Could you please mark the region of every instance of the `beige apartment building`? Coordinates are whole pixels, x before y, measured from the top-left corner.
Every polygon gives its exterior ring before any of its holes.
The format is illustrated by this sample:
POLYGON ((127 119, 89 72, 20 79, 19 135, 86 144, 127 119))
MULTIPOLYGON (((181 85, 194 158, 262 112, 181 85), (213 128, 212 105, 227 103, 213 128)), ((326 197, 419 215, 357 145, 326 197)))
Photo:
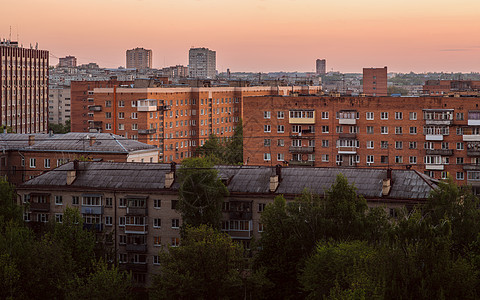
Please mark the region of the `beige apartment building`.
POLYGON ((142 48, 134 48, 136 49, 127 50, 126 53, 126 67, 129 68, 143 69, 152 68, 152 50, 150 50, 142 48))
POLYGON ((70 87, 64 86, 56 86, 54 87, 50 87, 49 91, 48 110, 48 119, 49 123, 58 124, 62 124, 64 125, 67 120, 70 120, 71 114, 71 91, 70 87))

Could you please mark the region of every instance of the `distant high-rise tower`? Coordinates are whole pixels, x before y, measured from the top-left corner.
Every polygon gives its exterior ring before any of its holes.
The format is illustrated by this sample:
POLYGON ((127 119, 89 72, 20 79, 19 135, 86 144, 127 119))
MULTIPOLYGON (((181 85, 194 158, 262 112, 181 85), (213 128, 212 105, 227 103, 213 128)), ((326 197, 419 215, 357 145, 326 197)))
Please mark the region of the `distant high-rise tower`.
POLYGON ((368 96, 388 96, 387 87, 387 67, 382 68, 363 68, 363 93, 368 96))
POLYGON ((134 48, 136 49, 127 50, 126 53, 126 67, 129 68, 143 69, 152 68, 152 50, 150 50, 142 48, 134 48))
POLYGON ((77 65, 77 61, 76 57, 72 56, 67 56, 63 58, 59 58, 59 62, 58 67, 76 67, 77 65))
POLYGON ((48 79, 49 69, 49 52, 45 50, 30 49, 18 47, 18 42, 2 41, 0 44, 0 56, 1 60, 0 69, 2 76, 0 87, 0 126, 6 126, 11 129, 16 133, 36 133, 47 132, 48 118, 48 95, 49 83, 48 79))
POLYGON ((316 62, 316 74, 319 75, 325 75, 326 73, 326 60, 324 59, 317 59, 316 62))
POLYGON ((191 48, 189 51, 189 69, 190 77, 195 78, 215 78, 216 74, 216 51, 210 50, 207 48, 191 48))

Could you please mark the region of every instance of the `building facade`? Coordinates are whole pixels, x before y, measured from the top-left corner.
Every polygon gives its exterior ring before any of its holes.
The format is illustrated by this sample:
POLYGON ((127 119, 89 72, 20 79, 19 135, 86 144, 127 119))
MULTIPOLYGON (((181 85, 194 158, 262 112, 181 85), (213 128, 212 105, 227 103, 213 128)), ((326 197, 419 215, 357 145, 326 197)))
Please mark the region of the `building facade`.
POLYGON ((367 96, 388 96, 387 87, 387 67, 382 68, 363 68, 363 93, 367 96))
POLYGON ((48 119, 49 123, 58 124, 65 124, 66 120, 70 120, 71 112, 71 92, 70 87, 64 86, 51 86, 49 90, 48 113, 49 118, 48 119))
POLYGON ((205 78, 212 79, 216 77, 216 51, 210 50, 207 48, 191 48, 189 51, 189 65, 188 65, 190 77, 195 78, 205 78))
POLYGON ((325 75, 326 73, 326 59, 317 59, 316 62, 316 75, 325 75))
POLYGON ((35 133, 46 132, 48 128, 48 96, 49 52, 45 50, 29 49, 19 47, 17 42, 4 41, 0 43, 0 95, 1 99, 0 106, 0 126, 8 127, 17 133, 35 133))
POLYGON ((322 97, 315 96, 295 97, 269 97, 249 97, 244 100, 243 108, 244 122, 244 163, 256 165, 272 165, 281 164, 323 167, 344 166, 352 167, 405 168, 413 169, 437 179, 445 179, 450 175, 460 184, 471 184, 476 190, 480 183, 480 100, 476 97, 322 97))
MULTIPOLYGON (((180 213, 176 210, 179 184, 176 179, 175 167, 169 164, 156 164, 71 162, 60 167, 54 172, 49 172, 27 182, 18 188, 19 202, 25 205, 24 220, 35 229, 50 220, 61 222, 66 206, 77 208, 83 216, 85 228, 103 232, 108 236, 117 256, 113 258, 120 268, 131 271, 134 281, 148 286, 151 281, 151 275, 159 272, 159 252, 166 246, 178 246, 180 242, 180 229, 182 222, 180 213)), ((261 215, 266 205, 273 202, 275 196, 284 195, 288 201, 301 194, 305 188, 318 195, 324 195, 326 190, 334 183, 337 174, 341 173, 358 188, 358 193, 365 197, 369 206, 384 206, 393 216, 395 208, 412 206, 425 201, 431 190, 435 188, 435 183, 424 176, 412 170, 301 168, 282 168, 231 166, 217 166, 219 177, 225 182, 230 194, 224 198, 222 209, 223 218, 221 229, 248 249, 253 238, 258 240, 263 230, 263 226, 260 221, 261 215)))
POLYGON ((77 58, 73 56, 67 56, 63 58, 59 58, 59 62, 58 67, 71 67, 73 68, 77 66, 77 58))
POLYGON ((480 81, 466 80, 427 80, 423 86, 423 93, 434 96, 449 95, 475 95, 479 95, 480 91, 480 81))
POLYGON ((127 50, 126 53, 126 68, 147 69, 152 68, 152 54, 153 54, 152 50, 150 50, 142 48, 134 48, 136 49, 127 50))
MULTIPOLYGON (((183 159, 193 155, 197 147, 202 146, 211 134, 215 134, 218 138, 227 138, 233 136, 235 127, 243 116, 243 97, 248 96, 279 95, 288 95, 292 92, 307 94, 315 94, 320 90, 320 86, 286 87, 258 87, 172 88, 132 88, 128 87, 110 88, 96 88, 92 94, 90 111, 92 115, 89 130, 93 132, 102 132, 115 134, 156 146, 161 150, 160 160, 164 162, 179 162, 183 159)), ((72 115, 72 128, 78 128, 76 123, 72 115)))

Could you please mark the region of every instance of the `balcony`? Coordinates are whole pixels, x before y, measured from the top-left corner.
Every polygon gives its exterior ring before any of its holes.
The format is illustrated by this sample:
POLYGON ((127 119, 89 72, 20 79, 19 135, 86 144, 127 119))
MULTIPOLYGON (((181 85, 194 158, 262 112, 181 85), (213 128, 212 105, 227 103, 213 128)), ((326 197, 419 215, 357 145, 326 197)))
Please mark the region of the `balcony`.
POLYGON ((253 215, 252 216, 252 212, 236 211, 231 211, 229 214, 229 218, 233 220, 251 220, 253 215))
POLYGON ((125 227, 125 233, 136 234, 147 234, 148 232, 148 225, 140 225, 130 224, 126 224, 125 227))
POLYGON ((125 268, 127 271, 138 272, 146 273, 148 269, 148 265, 145 263, 126 263, 125 266, 125 268))
POLYGON ((439 134, 426 134, 425 136, 425 140, 430 141, 443 141, 443 135, 439 134))
POLYGON ((315 111, 313 110, 293 110, 289 112, 289 124, 315 124, 315 111))
POLYGON ((156 129, 139 129, 138 132, 138 134, 143 135, 154 134, 156 133, 156 129))
POLYGON ((31 202, 30 205, 30 211, 33 212, 49 212, 50 210, 50 203, 41 203, 31 202))
POLYGON ((140 112, 150 112, 157 111, 157 100, 153 99, 145 99, 143 100, 138 100, 137 103, 137 111, 140 112))
POLYGON ((425 124, 428 125, 446 125, 448 126, 452 124, 452 120, 435 120, 427 119, 429 120, 425 120, 425 124))
POLYGON ((442 164, 426 164, 425 167, 426 170, 434 170, 443 171, 444 169, 444 165, 442 164))
POLYGON ((86 230, 95 231, 99 231, 97 232, 103 231, 103 224, 92 224, 84 223, 83 226, 84 229, 86 230))
POLYGON ((342 139, 356 139, 357 135, 356 133, 339 133, 339 138, 342 139))
POLYGON ((103 211, 103 206, 82 206, 81 209, 81 214, 101 215, 102 215, 104 210, 103 211))
POLYGON ((291 133, 290 136, 291 139, 314 139, 314 135, 313 134, 309 134, 305 135, 301 132, 297 133, 291 133))
POLYGON ((423 115, 425 122, 426 125, 441 125, 448 126, 452 124, 453 120, 453 109, 424 109, 423 111, 423 115))
POLYGON ((480 134, 466 134, 464 133, 463 137, 463 141, 470 142, 476 141, 480 141, 480 134))
POLYGON ((304 147, 290 146, 289 148, 289 152, 292 153, 313 153, 315 149, 315 147, 304 147))
POLYGON ((468 171, 480 171, 480 164, 464 164, 463 166, 463 170, 468 171))
POLYGON ((427 149, 426 152, 427 155, 435 155, 448 156, 452 156, 453 154, 453 150, 451 149, 427 149))
POLYGON ((127 243, 126 246, 126 251, 130 252, 145 253, 147 252, 147 245, 145 244, 131 244, 127 243))
POLYGON ((358 153, 356 151, 357 149, 356 147, 346 146, 338 146, 338 154, 354 155, 358 153))
POLYGON ((148 215, 148 208, 129 207, 127 207, 127 208, 127 212, 126 210, 127 215, 145 216, 148 215))
POLYGON ((171 110, 171 105, 162 105, 164 106, 159 106, 157 107, 158 111, 164 111, 171 110))
POLYGON ((289 165, 294 166, 312 166, 314 165, 314 161, 303 161, 291 160, 287 163, 289 163, 289 165))
POLYGON ((100 105, 93 105, 95 106, 90 106, 88 107, 89 111, 97 112, 101 112, 102 110, 102 106, 100 105))

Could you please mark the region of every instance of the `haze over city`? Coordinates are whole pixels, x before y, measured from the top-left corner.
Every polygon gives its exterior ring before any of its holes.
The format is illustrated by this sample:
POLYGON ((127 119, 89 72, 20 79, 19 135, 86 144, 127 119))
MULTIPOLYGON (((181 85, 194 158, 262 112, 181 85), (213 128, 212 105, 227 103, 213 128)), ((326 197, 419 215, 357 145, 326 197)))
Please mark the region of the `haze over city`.
POLYGON ((114 67, 125 66, 125 51, 138 46, 153 49, 153 67, 158 68, 177 64, 188 65, 188 49, 193 46, 217 50, 217 69, 221 72, 229 68, 232 72, 245 71, 259 72, 280 71, 313 71, 315 58, 327 58, 327 69, 343 72, 361 72, 363 67, 377 67, 388 66, 391 72, 424 72, 433 71, 456 72, 477 72, 480 68, 480 41, 478 37, 480 2, 475 0, 441 1, 385 1, 375 0, 359 1, 351 0, 331 2, 308 0, 255 0, 235 1, 201 0, 160 1, 148 0, 90 0, 70 2, 55 0, 40 1, 22 0, 3 3, 3 11, 17 13, 7 13, 0 19, 0 38, 9 38, 11 29, 11 37, 27 47, 38 42, 39 48, 51 51, 50 65, 56 64, 60 56, 75 55, 80 63, 95 62, 104 67, 114 67))

